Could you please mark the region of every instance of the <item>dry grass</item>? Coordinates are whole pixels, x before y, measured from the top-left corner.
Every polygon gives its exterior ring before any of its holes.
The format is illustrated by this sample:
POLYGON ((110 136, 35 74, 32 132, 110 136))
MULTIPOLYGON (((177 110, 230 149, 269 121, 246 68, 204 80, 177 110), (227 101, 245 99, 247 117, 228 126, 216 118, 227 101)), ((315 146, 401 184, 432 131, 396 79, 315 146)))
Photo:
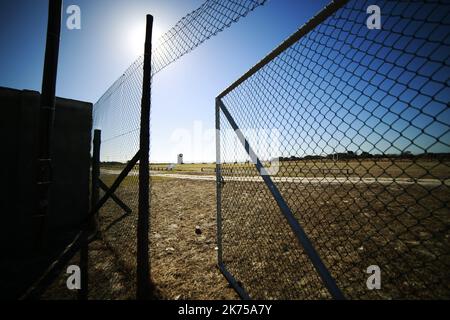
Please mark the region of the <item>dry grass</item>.
MULTIPOLYGON (((215 186, 214 182, 196 181, 189 181, 161 178, 152 179, 150 249, 152 276, 161 298, 166 299, 234 299, 238 297, 230 287, 216 266, 217 262, 216 239, 216 219, 215 186), (198 236, 195 231, 196 226, 200 226, 202 233, 198 236)), ((119 188, 117 195, 134 210, 131 215, 124 215, 120 208, 112 201, 106 203, 100 214, 103 238, 131 278, 135 279, 136 234, 137 216, 136 189, 137 185, 130 181, 119 188)))
POLYGON ((165 297, 169 299, 234 299, 238 298, 216 266, 217 262, 216 239, 216 216, 215 183, 207 181, 199 181, 168 179, 162 179, 152 184, 152 216, 151 235, 152 269, 155 282, 165 297), (197 225, 201 228, 202 233, 199 235, 194 232, 197 225))
MULTIPOLYGON (((125 300, 134 299, 135 295, 135 289, 134 282, 128 273, 124 271, 114 254, 103 241, 95 240, 89 246, 89 291, 88 295, 90 300, 125 300)), ((46 300, 74 300, 78 298, 77 291, 67 290, 66 282, 69 275, 63 270, 56 281, 46 290, 41 299, 46 300)), ((79 265, 81 260, 78 253, 67 265, 79 265)))
MULTIPOLYGON (((152 181, 152 211, 150 243, 152 277, 157 288, 156 298, 165 299, 239 299, 217 267, 215 182, 189 181, 159 178, 152 181), (200 226, 202 233, 199 235, 195 233, 196 226, 200 226)), ((89 255, 90 263, 89 299, 133 299, 135 295, 136 211, 136 185, 130 180, 118 189, 117 195, 133 209, 133 214, 124 216, 119 207, 112 201, 107 202, 101 212, 100 220, 103 240, 91 242, 89 255)), ((67 276, 63 273, 58 280, 47 291, 42 299, 76 299, 76 293, 68 290, 65 283, 67 276)), ((78 264, 80 259, 76 256, 69 264, 78 264)), ((107 181, 113 177, 102 177, 107 181)))
MULTIPOLYGON (((285 161, 263 164, 269 168, 278 166, 278 170, 275 176, 284 177, 320 177, 324 176, 333 177, 351 177, 372 178, 376 177, 395 178, 408 178, 417 179, 432 178, 444 180, 450 178, 450 162, 443 162, 431 160, 398 160, 385 158, 387 159, 369 160, 342 160, 337 161, 329 160, 307 160, 285 161)), ((230 163, 222 164, 222 170, 227 174, 256 174, 255 166, 250 163, 242 163, 238 164, 230 163)))
MULTIPOLYGON (((432 187, 409 185, 348 184, 344 185, 306 184, 279 182, 277 185, 297 219, 303 227, 320 255, 346 296, 352 298, 450 298, 450 216, 449 211, 450 191, 448 186, 432 187), (367 291, 365 269, 372 264, 380 265, 382 272, 382 291, 367 291)), ((222 203, 223 229, 223 258, 228 268, 254 298, 271 299, 323 299, 329 296, 266 186, 262 182, 230 181, 224 185, 222 203)), ((238 298, 217 268, 215 182, 154 177, 152 181, 151 214, 151 265, 153 279, 159 291, 158 296, 164 299, 234 299, 238 298), (202 233, 196 235, 195 226, 200 226, 202 233)), ((134 210, 132 214, 124 216, 123 212, 111 199, 99 213, 104 241, 96 243, 91 251, 92 298, 128 299, 134 297, 136 227, 137 223, 137 177, 128 177, 116 194, 134 210)), ((339 167, 346 165, 358 176, 378 176, 383 173, 391 177, 406 176, 417 178, 429 177, 424 171, 439 179, 450 178, 448 163, 427 162, 414 164, 407 161, 395 162, 320 163, 312 162, 282 164, 283 175, 302 176, 301 172, 311 174, 313 168, 339 167)), ((102 179, 109 185, 117 175, 103 175, 102 179)), ((185 168, 187 172, 195 173, 200 166, 185 168)))
MULTIPOLYGON (((417 185, 384 187, 380 185, 347 185, 337 186, 321 184, 304 185, 289 183, 277 183, 279 188, 295 216, 302 226, 345 295, 353 299, 450 298, 450 217, 449 212, 450 196, 449 187, 429 189, 417 185), (382 290, 369 291, 366 287, 366 268, 371 265, 379 265, 382 271, 382 290)), ((224 185, 222 206, 223 226, 224 260, 230 270, 242 283, 252 297, 262 299, 320 299, 329 297, 317 275, 289 228, 272 196, 262 183, 230 181, 224 185)))
MULTIPOLYGON (((416 160, 383 158, 374 160, 367 159, 359 160, 341 160, 337 161, 329 160, 308 160, 282 161, 278 163, 279 170, 276 176, 295 177, 334 176, 340 177, 344 176, 357 177, 365 177, 410 178, 417 179, 432 178, 444 180, 450 178, 450 162, 446 161, 428 160, 420 159, 416 160)), ((214 174, 215 163, 207 163, 205 164, 188 164, 176 165, 172 171, 160 171, 165 173, 202 174, 214 174)), ((252 163, 226 163, 221 165, 224 172, 235 173, 247 173, 256 174, 255 167, 252 163)), ((166 164, 152 164, 150 168, 155 170, 168 168, 166 164)), ((104 168, 120 170, 124 165, 103 165, 104 168)), ((277 163, 271 164, 267 163, 267 168, 277 163)), ((135 168, 137 171, 138 165, 135 168)))

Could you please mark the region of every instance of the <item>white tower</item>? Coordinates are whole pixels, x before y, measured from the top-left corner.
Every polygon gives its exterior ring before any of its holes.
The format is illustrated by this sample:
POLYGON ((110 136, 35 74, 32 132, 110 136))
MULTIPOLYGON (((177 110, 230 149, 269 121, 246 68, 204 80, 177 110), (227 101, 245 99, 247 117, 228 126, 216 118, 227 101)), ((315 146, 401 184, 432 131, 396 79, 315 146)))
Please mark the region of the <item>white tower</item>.
POLYGON ((183 164, 183 154, 178 154, 177 163, 178 164, 183 164))

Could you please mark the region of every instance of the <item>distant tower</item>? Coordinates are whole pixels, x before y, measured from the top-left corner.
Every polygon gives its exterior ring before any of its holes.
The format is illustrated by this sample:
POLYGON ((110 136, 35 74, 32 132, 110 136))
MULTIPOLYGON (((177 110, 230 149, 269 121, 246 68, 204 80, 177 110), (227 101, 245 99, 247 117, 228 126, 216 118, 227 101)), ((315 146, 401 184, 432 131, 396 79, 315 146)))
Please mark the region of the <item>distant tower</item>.
POLYGON ((183 154, 178 154, 177 163, 178 164, 183 164, 183 154))

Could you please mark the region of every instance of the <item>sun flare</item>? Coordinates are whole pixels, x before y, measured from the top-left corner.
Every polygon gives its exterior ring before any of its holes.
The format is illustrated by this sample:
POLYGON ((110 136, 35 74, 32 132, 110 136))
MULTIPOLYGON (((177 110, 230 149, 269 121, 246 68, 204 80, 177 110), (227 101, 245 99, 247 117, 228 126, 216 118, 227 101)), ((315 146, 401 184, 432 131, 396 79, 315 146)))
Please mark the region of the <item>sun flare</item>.
MULTIPOLYGON (((141 23, 135 25, 130 28, 127 34, 127 47, 130 53, 136 56, 138 56, 144 53, 144 45, 146 32, 145 27, 145 23, 141 23)), ((158 27, 154 26, 153 30, 152 41, 154 45, 157 40, 162 34, 162 33, 158 27)))

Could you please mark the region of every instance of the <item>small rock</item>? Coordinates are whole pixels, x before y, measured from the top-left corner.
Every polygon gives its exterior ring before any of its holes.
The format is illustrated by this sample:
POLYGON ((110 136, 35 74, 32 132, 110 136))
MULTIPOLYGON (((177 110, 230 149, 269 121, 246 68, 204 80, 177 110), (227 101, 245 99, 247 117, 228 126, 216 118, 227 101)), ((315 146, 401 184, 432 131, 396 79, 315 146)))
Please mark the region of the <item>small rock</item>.
POLYGON ((200 226, 196 226, 195 229, 195 233, 198 235, 202 234, 202 230, 201 230, 200 226))
POLYGON ((168 253, 172 253, 176 250, 172 247, 169 247, 165 249, 168 253))

